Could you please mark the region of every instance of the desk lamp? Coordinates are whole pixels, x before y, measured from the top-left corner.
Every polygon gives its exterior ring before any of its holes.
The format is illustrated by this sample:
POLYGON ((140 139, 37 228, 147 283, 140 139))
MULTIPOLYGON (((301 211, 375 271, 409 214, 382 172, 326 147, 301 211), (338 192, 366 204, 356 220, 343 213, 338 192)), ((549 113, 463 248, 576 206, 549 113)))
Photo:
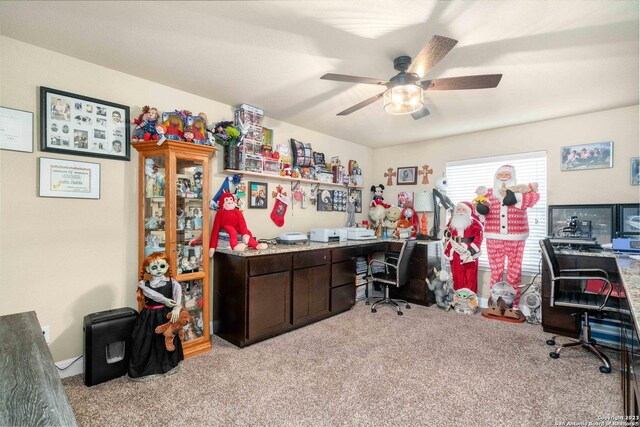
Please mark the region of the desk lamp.
POLYGON ((422 192, 416 192, 414 200, 414 210, 419 213, 421 212, 422 216, 420 220, 420 229, 417 235, 417 239, 424 240, 430 239, 430 237, 427 233, 427 221, 426 212, 434 212, 434 205, 432 193, 428 191, 424 191, 422 192))

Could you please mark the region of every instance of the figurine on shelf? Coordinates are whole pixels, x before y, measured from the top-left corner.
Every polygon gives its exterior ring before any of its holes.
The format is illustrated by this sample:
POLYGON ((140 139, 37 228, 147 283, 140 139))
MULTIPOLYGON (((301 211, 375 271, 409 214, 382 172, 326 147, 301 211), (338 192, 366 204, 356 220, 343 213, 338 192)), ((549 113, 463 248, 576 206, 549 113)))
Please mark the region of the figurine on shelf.
POLYGON ((156 132, 158 135, 158 145, 162 145, 166 139, 165 135, 166 131, 166 126, 161 124, 157 124, 156 127, 156 132))
POLYGON ((243 215, 237 207, 237 203, 232 193, 225 192, 218 201, 220 209, 216 214, 211 234, 209 256, 213 258, 218 242, 219 234, 221 229, 228 233, 230 245, 233 251, 242 251, 246 250, 247 245, 257 250, 263 250, 268 248, 267 244, 263 243, 258 243, 252 235, 247 226, 243 215), (238 242, 237 236, 239 232, 242 236, 242 242, 238 242))
POLYGON ((183 140, 183 131, 184 125, 182 117, 176 112, 168 113, 164 112, 162 118, 163 116, 163 125, 166 126, 165 137, 172 140, 183 140))
POLYGON ((372 185, 370 190, 373 194, 373 199, 370 206, 373 207, 380 205, 385 209, 389 208, 391 205, 384 202, 383 193, 385 188, 383 184, 376 185, 372 185))
POLYGON ((184 128, 183 135, 183 139, 187 142, 193 143, 194 141, 194 132, 192 126, 187 126, 184 128))
POLYGON ((143 262, 138 285, 138 297, 144 300, 144 307, 136 319, 132 333, 132 345, 129 364, 129 378, 138 381, 142 381, 162 376, 174 374, 177 370, 179 363, 184 359, 181 341, 178 336, 174 337, 173 344, 176 350, 168 351, 165 345, 165 337, 161 334, 156 334, 155 329, 167 322, 168 317, 173 324, 177 322, 180 314, 182 295, 182 286, 173 278, 168 256, 162 252, 156 252, 146 257, 143 262), (144 280, 145 274, 150 274, 151 280, 144 280))
POLYGON ((204 145, 208 145, 208 139, 206 138, 206 134, 207 118, 206 114, 201 112, 196 116, 192 116, 192 121, 193 139, 196 144, 204 145))
POLYGON ((158 135, 156 130, 156 126, 158 117, 158 112, 156 108, 147 106, 144 106, 141 113, 137 119, 132 119, 131 122, 137 125, 133 132, 132 138, 132 142, 137 142, 142 140, 146 141, 158 139, 158 135))

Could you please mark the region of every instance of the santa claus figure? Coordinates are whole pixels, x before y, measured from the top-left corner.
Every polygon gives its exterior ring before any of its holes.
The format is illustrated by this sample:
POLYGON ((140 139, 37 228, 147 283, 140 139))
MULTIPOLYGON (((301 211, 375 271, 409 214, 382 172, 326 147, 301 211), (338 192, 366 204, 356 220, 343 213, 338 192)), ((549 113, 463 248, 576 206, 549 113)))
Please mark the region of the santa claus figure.
MULTIPOLYGON (((514 298, 512 307, 516 312, 519 308, 522 260, 526 240, 529 234, 527 209, 533 207, 541 197, 537 191, 537 182, 526 185, 517 185, 515 169, 510 165, 504 165, 496 171, 493 188, 480 187, 475 191, 478 195, 476 209, 478 213, 484 217, 484 227, 486 242, 486 246, 491 272, 490 288, 502 280, 505 263, 508 259, 506 282, 514 288, 516 294, 514 298)), ((491 303, 497 304, 496 300, 491 303)))
POLYGON ((483 236, 483 225, 473 212, 471 203, 467 202, 460 202, 456 206, 452 217, 445 232, 445 239, 444 254, 450 261, 453 279, 454 290, 468 288, 477 294, 478 262, 483 236))

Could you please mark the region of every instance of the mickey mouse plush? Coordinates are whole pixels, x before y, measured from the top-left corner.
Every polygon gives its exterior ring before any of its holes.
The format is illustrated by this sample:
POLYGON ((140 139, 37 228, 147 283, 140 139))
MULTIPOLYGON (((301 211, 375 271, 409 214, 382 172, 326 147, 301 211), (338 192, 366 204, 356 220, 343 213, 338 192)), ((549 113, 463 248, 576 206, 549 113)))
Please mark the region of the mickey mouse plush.
POLYGON ((238 208, 234 195, 228 192, 224 192, 217 202, 221 209, 216 214, 211 234, 209 255, 212 257, 217 246, 220 229, 225 230, 229 235, 229 240, 231 248, 235 251, 244 251, 248 246, 258 250, 265 250, 268 246, 264 243, 258 243, 252 235, 247 226, 242 212, 238 208), (242 236, 242 242, 238 242, 237 236, 239 232, 242 236))
POLYGON ((378 185, 373 185, 372 184, 370 192, 374 193, 372 202, 371 203, 370 207, 374 207, 378 205, 382 205, 386 210, 388 208, 392 205, 384 203, 384 199, 382 195, 384 190, 384 185, 380 184, 378 185))

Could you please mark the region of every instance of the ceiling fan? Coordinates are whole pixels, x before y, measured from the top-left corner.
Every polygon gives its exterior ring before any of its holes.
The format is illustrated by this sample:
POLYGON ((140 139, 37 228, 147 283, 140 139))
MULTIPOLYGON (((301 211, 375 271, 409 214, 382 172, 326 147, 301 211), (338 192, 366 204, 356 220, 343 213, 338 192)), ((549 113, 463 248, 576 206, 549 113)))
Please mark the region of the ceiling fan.
POLYGON ((434 90, 455 90, 495 88, 499 83, 503 74, 495 74, 455 77, 420 81, 434 66, 440 62, 457 43, 457 40, 441 36, 435 35, 419 53, 413 62, 409 56, 400 56, 394 59, 394 68, 400 72, 388 80, 331 73, 323 75, 321 79, 345 82, 379 85, 388 87, 385 91, 361 102, 337 114, 341 116, 350 114, 383 98, 385 112, 392 114, 410 114, 417 120, 430 114, 429 110, 424 106, 423 91, 434 90))

